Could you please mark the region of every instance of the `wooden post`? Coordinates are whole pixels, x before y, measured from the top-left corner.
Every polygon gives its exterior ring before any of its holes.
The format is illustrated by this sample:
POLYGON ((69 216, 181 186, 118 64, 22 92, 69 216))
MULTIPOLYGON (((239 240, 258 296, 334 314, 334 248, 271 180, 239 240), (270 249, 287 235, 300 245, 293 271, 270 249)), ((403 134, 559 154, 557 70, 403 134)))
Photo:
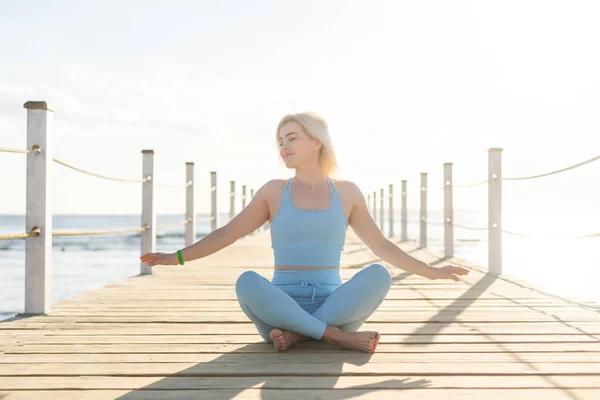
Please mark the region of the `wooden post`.
POLYGON ((488 266, 489 273, 496 275, 501 275, 502 271, 502 225, 501 220, 502 200, 501 181, 502 173, 501 162, 502 148, 489 148, 489 155, 488 190, 489 199, 488 234, 489 239, 488 266))
POLYGON ((393 231, 393 227, 394 223, 393 216, 394 215, 393 210, 393 185, 389 184, 388 194, 389 200, 388 212, 389 214, 388 218, 389 224, 389 238, 393 237, 394 232, 393 231))
MULTIPOLYGON (((156 246, 156 215, 154 203, 155 180, 153 174, 153 168, 154 150, 142 150, 143 160, 143 178, 148 180, 142 184, 142 227, 146 226, 149 228, 141 232, 141 255, 148 253, 155 252, 156 246)), ((153 267, 148 266, 141 261, 141 275, 153 274, 153 267)))
POLYGON ((370 213, 371 211, 371 196, 369 193, 367 196, 367 209, 368 209, 370 213))
POLYGON ((242 185, 242 195, 241 199, 242 203, 242 211, 246 206, 246 185, 242 185))
POLYGON ((420 200, 421 198, 420 217, 420 237, 419 244, 420 248, 427 248, 427 173, 421 173, 421 193, 420 200))
POLYGON ((217 224, 217 176, 215 171, 210 171, 211 179, 211 185, 210 189, 211 193, 211 232, 216 230, 218 225, 217 224))
POLYGON ((452 163, 445 163, 444 166, 444 235, 444 256, 451 259, 454 255, 454 249, 453 242, 454 238, 453 221, 453 192, 452 163))
POLYGON ((52 136, 53 132, 53 111, 49 109, 46 102, 28 101, 23 105, 27 110, 27 147, 31 152, 27 154, 26 171, 27 175, 26 192, 26 232, 39 231, 39 235, 26 238, 25 247, 25 314, 46 314, 50 312, 51 297, 52 259, 52 213, 48 187, 51 180, 51 168, 53 148, 52 136))
POLYGON ((196 239, 196 217, 194 195, 195 190, 194 173, 194 162, 186 162, 186 218, 190 222, 186 225, 185 238, 185 246, 187 247, 193 244, 196 239))
POLYGON ((234 218, 235 214, 235 181, 230 181, 230 204, 229 219, 230 221, 234 218))
POLYGON ((383 233, 384 230, 384 188, 380 189, 380 229, 383 233))
POLYGON ((373 193, 373 202, 372 215, 375 222, 377 222, 376 197, 377 195, 375 190, 373 193))
POLYGON ((407 180, 402 180, 402 186, 401 199, 402 197, 401 206, 401 241, 408 241, 407 226, 407 180))

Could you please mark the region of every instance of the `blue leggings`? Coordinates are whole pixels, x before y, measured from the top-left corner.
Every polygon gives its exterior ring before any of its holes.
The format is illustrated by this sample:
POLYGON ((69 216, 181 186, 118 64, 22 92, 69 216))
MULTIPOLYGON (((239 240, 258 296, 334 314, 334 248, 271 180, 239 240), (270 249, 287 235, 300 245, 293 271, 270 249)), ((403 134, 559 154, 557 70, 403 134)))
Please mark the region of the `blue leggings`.
POLYGON ((321 339, 328 325, 336 327, 344 331, 356 331, 383 301, 391 286, 391 276, 388 270, 380 264, 373 264, 354 275, 349 281, 342 284, 340 269, 295 270, 280 270, 276 269, 271 282, 254 271, 246 271, 239 276, 236 283, 237 298, 243 311, 255 325, 262 338, 267 342, 271 342, 269 334, 272 329, 276 328, 301 334, 317 340, 321 339))

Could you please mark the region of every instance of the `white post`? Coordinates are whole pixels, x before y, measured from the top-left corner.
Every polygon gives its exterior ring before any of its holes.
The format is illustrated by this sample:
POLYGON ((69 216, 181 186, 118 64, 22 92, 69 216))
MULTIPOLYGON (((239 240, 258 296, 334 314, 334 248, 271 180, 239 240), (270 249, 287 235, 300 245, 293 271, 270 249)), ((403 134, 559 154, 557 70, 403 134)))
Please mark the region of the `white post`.
POLYGON ((384 230, 384 188, 380 189, 380 229, 383 233, 384 230))
POLYGON ((452 258, 454 255, 454 249, 453 242, 454 238, 453 221, 453 192, 452 167, 452 163, 445 163, 444 166, 444 235, 444 254, 446 258, 452 258))
POLYGON ((388 194, 389 198, 389 204, 388 209, 389 217, 388 215, 389 227, 389 237, 393 237, 393 223, 394 225, 393 216, 393 185, 389 184, 388 194))
POLYGON ((229 219, 230 221, 234 218, 235 214, 235 181, 230 181, 230 204, 229 219))
POLYGON ((407 180, 402 180, 401 205, 401 241, 408 241, 407 226, 407 180))
POLYGON ((187 247, 192 245, 196 239, 196 217, 194 195, 195 190, 194 173, 194 162, 186 162, 186 219, 190 222, 186 225, 185 240, 185 246, 187 247))
POLYGON ((501 175, 501 160, 502 148, 489 148, 489 171, 488 175, 489 203, 488 232, 489 242, 488 265, 489 273, 496 275, 502 274, 502 235, 501 212, 502 206, 501 175))
POLYGON ((217 222, 217 180, 216 171, 210 171, 211 179, 211 185, 210 189, 211 195, 211 232, 216 230, 218 225, 217 222))
POLYGON ((420 239, 419 244, 420 248, 427 248, 427 173, 421 173, 421 193, 420 200, 421 198, 420 223, 420 239))
POLYGON ((53 111, 49 109, 46 102, 28 101, 23 105, 27 110, 27 147, 31 152, 27 154, 26 213, 26 232, 39 231, 39 235, 26 238, 25 246, 25 314, 46 314, 50 312, 51 293, 52 229, 52 216, 50 198, 48 187, 51 179, 53 111))
POLYGON ((372 210, 373 218, 375 221, 375 223, 377 219, 376 200, 376 191, 374 191, 373 194, 373 206, 372 210))
POLYGON ((367 196, 367 209, 368 209, 370 213, 371 211, 371 196, 369 193, 367 196))
POLYGON ((242 185, 242 196, 241 201, 242 199, 242 211, 246 206, 246 185, 242 185))
MULTIPOLYGON (((156 246, 156 215, 154 203, 155 180, 153 174, 153 168, 154 150, 142 150, 143 160, 143 178, 148 180, 142 184, 142 227, 146 226, 149 228, 141 233, 141 255, 148 253, 155 252, 156 246)), ((153 268, 141 262, 141 275, 152 274, 153 268)))

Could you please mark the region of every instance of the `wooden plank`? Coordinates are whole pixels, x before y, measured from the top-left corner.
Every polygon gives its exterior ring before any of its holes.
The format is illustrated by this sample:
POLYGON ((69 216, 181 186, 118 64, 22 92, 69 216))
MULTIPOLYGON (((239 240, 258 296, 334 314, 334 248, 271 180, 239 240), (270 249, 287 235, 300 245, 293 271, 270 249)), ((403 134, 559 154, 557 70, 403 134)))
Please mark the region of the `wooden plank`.
MULTIPOLYGON (((152 313, 159 313, 172 314, 173 312, 182 313, 191 313, 201 311, 210 311, 219 312, 223 310, 237 310, 241 308, 237 302, 229 301, 214 301, 212 302, 204 302, 196 304, 182 303, 176 309, 164 310, 160 309, 152 310, 151 307, 160 307, 161 303, 148 304, 138 305, 134 304, 130 305, 114 304, 100 305, 96 304, 66 307, 54 307, 52 315, 85 315, 89 313, 137 313, 141 314, 152 313)), ((386 300, 377 310, 392 310, 406 312, 418 312, 432 310, 453 310, 460 311, 465 309, 483 311, 521 311, 524 305, 519 305, 508 303, 504 304, 484 303, 475 303, 462 306, 453 305, 441 306, 431 305, 425 300, 416 300, 415 302, 386 300)), ((567 305, 553 304, 540 304, 538 305, 530 305, 526 309, 546 312, 561 311, 581 311, 581 307, 567 305)))
MULTIPOLYGON (((264 340, 257 334, 235 334, 219 336, 209 335, 130 335, 126 336, 116 335, 78 335, 74 336, 57 333, 56 335, 17 335, 13 337, 0 337, 0 345, 20 343, 26 345, 83 343, 96 344, 110 343, 117 344, 152 343, 156 344, 199 343, 256 343, 264 340)), ((512 342, 527 343, 550 342, 554 343, 575 342, 591 342, 600 343, 600 338, 582 334, 577 333, 568 335, 482 335, 478 334, 468 335, 382 335, 379 343, 402 343, 406 342, 417 343, 445 343, 449 344, 460 343, 507 343, 512 342)))
POLYGON ((488 374, 512 376, 525 374, 530 375, 600 375, 600 364, 580 363, 513 363, 508 369, 505 363, 414 363, 368 363, 361 365, 338 362, 297 362, 293 363, 281 362, 258 364, 250 362, 219 362, 201 363, 134 363, 124 364, 116 362, 110 363, 61 363, 28 365, 24 364, 0 364, 0 377, 45 376, 81 376, 85 375, 100 376, 247 376, 303 376, 308 375, 333 376, 399 375, 408 376, 443 376, 479 375, 488 374))
MULTIPOLYGON (((163 400, 200 399, 223 400, 227 399, 246 400, 263 400, 267 398, 282 400, 315 399, 346 398, 359 398, 365 400, 398 399, 408 396, 413 400, 463 399, 472 400, 486 399, 495 400, 505 400, 507 395, 506 389, 485 389, 469 388, 447 389, 413 388, 407 393, 405 389, 392 389, 376 390, 366 387, 357 389, 345 389, 341 395, 326 389, 308 389, 284 390, 270 389, 266 390, 258 389, 234 389, 184 390, 162 389, 110 390, 53 390, 47 391, 41 390, 6 392, 0 392, 0 398, 8 400, 61 400, 75 397, 79 400, 110 400, 119 398, 125 400, 163 400)), ((510 389, 509 395, 511 400, 529 400, 533 399, 562 400, 567 398, 581 400, 597 400, 600 396, 600 389, 557 389, 549 388, 537 389, 510 389)))
MULTIPOLYGON (((0 329, 0 337, 27 334, 52 334, 87 335, 92 333, 121 335, 136 334, 211 334, 215 335, 238 334, 253 334, 257 332, 254 325, 249 321, 244 323, 150 323, 146 324, 140 323, 75 323, 71 324, 31 323, 12 324, 9 328, 0 329)), ((360 330, 376 330, 383 334, 414 334, 418 335, 443 334, 565 334, 580 333, 595 336, 600 335, 600 326, 596 323, 589 323, 583 322, 568 324, 557 322, 525 322, 468 324, 462 323, 413 323, 409 322, 399 323, 376 323, 366 322, 360 330)))
MULTIPOLYGON (((439 322, 472 323, 515 322, 554 322, 558 320, 568 323, 575 322, 600 322, 600 318, 593 315, 562 313, 556 313, 552 315, 547 315, 539 313, 512 313, 500 314, 459 312, 439 313, 434 312, 428 313, 411 314, 396 312, 381 311, 373 314, 368 320, 372 323, 408 322, 425 323, 439 322)), ((175 315, 119 316, 63 316, 41 317, 35 321, 40 324, 57 324, 63 326, 69 324, 92 323, 104 323, 108 324, 129 323, 219 323, 227 322, 236 323, 248 322, 247 316, 241 311, 224 311, 220 313, 199 313, 192 315, 185 315, 179 314, 175 315)))
MULTIPOLYGON (((269 343, 238 344, 232 343, 204 344, 179 344, 170 345, 154 344, 64 344, 28 346, 24 345, 9 345, 4 348, 5 354, 44 353, 158 353, 166 352, 173 353, 187 353, 194 352, 213 353, 218 352, 223 353, 235 351, 252 353, 273 351, 273 345, 269 343)), ((422 353, 459 352, 545 352, 549 353, 566 352, 597 352, 600 361, 600 345, 596 342, 566 342, 559 345, 552 343, 457 343, 450 346, 444 343, 408 343, 396 344, 380 343, 377 348, 378 353, 394 353, 417 352, 422 353)), ((313 352, 347 352, 349 351, 323 342, 300 342, 290 351, 313 352)))
POLYGON ((426 353, 376 353, 372 355, 354 352, 343 352, 322 354, 311 352, 296 352, 286 353, 265 352, 261 353, 171 353, 167 352, 150 354, 144 353, 75 353, 53 354, 3 354, 0 360, 0 364, 5 363, 13 364, 20 363, 97 363, 108 362, 131 363, 158 362, 248 362, 263 363, 282 362, 286 363, 303 362, 322 362, 359 363, 363 364, 380 362, 415 363, 429 364, 434 363, 486 363, 501 362, 507 364, 508 369, 512 368, 510 364, 524 362, 532 363, 536 362, 553 363, 598 363, 598 353, 594 352, 531 353, 426 353))
POLYGON ((301 376, 201 377, 160 377, 154 376, 140 377, 136 376, 120 377, 90 376, 56 377, 35 377, 35 379, 15 379, 11 377, 0 377, 0 390, 45 389, 126 389, 133 390, 141 387, 157 389, 237 389, 258 388, 281 389, 347 389, 367 386, 371 389, 399 389, 418 388, 441 389, 466 388, 600 388, 600 375, 572 376, 561 375, 539 376, 498 376, 494 375, 480 376, 475 379, 471 376, 419 376, 415 375, 407 376, 401 374, 384 376, 301 376))

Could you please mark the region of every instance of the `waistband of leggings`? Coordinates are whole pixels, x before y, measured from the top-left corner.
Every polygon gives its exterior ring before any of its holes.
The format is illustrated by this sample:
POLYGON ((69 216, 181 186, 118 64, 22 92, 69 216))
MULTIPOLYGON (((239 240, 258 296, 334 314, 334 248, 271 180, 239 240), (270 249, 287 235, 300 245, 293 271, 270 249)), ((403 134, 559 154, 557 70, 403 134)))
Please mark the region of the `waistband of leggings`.
POLYGON ((289 269, 283 270, 275 269, 271 282, 274 284, 297 284, 303 281, 311 281, 316 283, 337 284, 341 284, 342 282, 341 276, 339 268, 328 268, 326 269, 289 269))

